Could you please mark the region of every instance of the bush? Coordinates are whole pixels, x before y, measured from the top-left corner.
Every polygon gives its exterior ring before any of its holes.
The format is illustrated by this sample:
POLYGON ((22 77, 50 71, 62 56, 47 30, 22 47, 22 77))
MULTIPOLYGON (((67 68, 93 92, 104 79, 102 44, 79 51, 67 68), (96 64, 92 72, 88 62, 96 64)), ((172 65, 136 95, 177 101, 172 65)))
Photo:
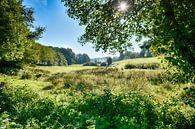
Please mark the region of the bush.
POLYGON ((93 62, 87 62, 89 63, 84 63, 83 66, 97 66, 97 64, 93 62))
MULTIPOLYGON (((25 87, 15 87, 7 86, 6 88, 0 89, 0 113, 7 112, 6 114, 10 114, 10 115, 7 119, 8 121, 6 125, 8 129, 10 123, 10 121, 15 120, 13 122, 18 124, 22 126, 24 128, 38 128, 36 127, 41 128, 51 127, 61 128, 61 127, 57 121, 59 116, 58 113, 58 108, 55 103, 51 100, 47 98, 41 98, 38 94, 31 90, 25 87)), ((0 122, 3 117, 0 116, 0 122)), ((60 114, 62 115, 61 118, 64 114, 60 114)), ((1 123, 0 126, 1 128, 1 123)))
POLYGON ((125 69, 158 69, 160 65, 158 64, 160 63, 143 63, 139 64, 127 64, 125 65, 125 69))
POLYGON ((107 64, 108 63, 104 62, 99 65, 101 66, 107 66, 107 64))
POLYGON ((131 92, 127 94, 117 95, 113 95, 110 91, 106 91, 101 95, 94 95, 90 94, 86 95, 84 101, 74 102, 67 108, 71 109, 71 114, 69 117, 70 122, 68 122, 71 127, 80 128, 90 128, 90 127, 103 129, 110 128, 128 128, 126 129, 135 128, 153 129, 160 128, 187 128, 191 127, 193 123, 186 119, 183 113, 173 106, 172 103, 163 105, 156 105, 152 100, 150 96, 144 95, 140 92, 131 92))
POLYGON ((1 67, 0 65, 0 73, 2 73, 8 75, 17 75, 17 73, 20 69, 20 67, 1 67))
POLYGON ((51 72, 39 69, 31 68, 24 68, 18 72, 18 76, 20 76, 22 80, 23 79, 36 79, 49 74, 51 72))
POLYGON ((189 87, 184 88, 184 91, 181 97, 184 103, 187 104, 192 107, 195 108, 195 87, 193 86, 189 87))
POLYGON ((64 103, 60 103, 56 104, 57 102, 48 98, 42 98, 36 93, 29 89, 25 87, 14 87, 8 86, 5 88, 0 89, 0 127, 9 128, 79 128, 99 128, 103 129, 110 128, 128 128, 126 129, 135 128, 153 129, 160 128, 189 128, 193 127, 193 123, 194 119, 192 115, 192 121, 187 120, 182 112, 179 111, 175 103, 166 103, 158 105, 152 101, 152 97, 145 95, 141 92, 131 92, 127 94, 122 94, 116 95, 112 94, 109 90, 105 90, 103 94, 81 93, 79 98, 71 94, 68 98, 72 97, 71 100, 67 106, 64 106, 64 103))
POLYGON ((6 112, 4 112, 0 114, 0 128, 2 129, 6 129, 4 128, 8 129, 21 128, 21 125, 19 124, 17 124, 11 120, 9 114, 6 112))
MULTIPOLYGON (((78 111, 79 111, 84 115, 79 118, 83 119, 85 115, 86 116, 88 116, 85 122, 89 121, 87 119, 95 121, 94 122, 90 124, 95 124, 96 129, 97 128, 141 128, 145 127, 146 128, 150 128, 154 127, 157 123, 156 124, 157 115, 154 107, 155 105, 145 96, 137 95, 133 92, 125 95, 120 95, 116 96, 114 95, 109 91, 105 91, 105 93, 99 96, 95 96, 86 100, 83 104, 79 105, 78 111)), ((83 125, 84 125, 88 123, 83 123, 83 125)), ((84 120, 79 120, 79 121, 83 121, 84 120)))
POLYGON ((116 73, 117 72, 119 72, 119 69, 115 68, 109 68, 107 69, 103 68, 97 68, 93 69, 85 70, 76 71, 76 73, 83 74, 88 74, 92 75, 90 74, 95 75, 99 75, 112 74, 112 75, 116 73))
MULTIPOLYGON (((163 104, 159 105, 160 109, 159 107, 158 112, 159 116, 158 114, 159 120, 158 118, 159 123, 158 127, 161 128, 165 128, 178 129, 176 128, 185 129, 190 129, 190 128, 193 124, 190 120, 186 118, 183 112, 179 108, 177 104, 177 100, 175 99, 170 100, 172 101, 164 102, 163 104)), ((192 118, 191 121, 193 120, 192 118)))

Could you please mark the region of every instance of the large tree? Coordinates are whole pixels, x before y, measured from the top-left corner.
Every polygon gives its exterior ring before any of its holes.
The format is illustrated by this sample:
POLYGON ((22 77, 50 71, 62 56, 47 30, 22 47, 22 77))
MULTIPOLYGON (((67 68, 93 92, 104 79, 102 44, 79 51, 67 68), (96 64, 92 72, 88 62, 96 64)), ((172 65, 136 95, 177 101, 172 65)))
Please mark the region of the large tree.
POLYGON ((102 49, 106 51, 109 50, 113 50, 122 51, 126 48, 132 45, 130 41, 132 36, 136 36, 139 42, 143 36, 149 38, 152 42, 152 46, 157 54, 164 54, 167 60, 187 73, 194 73, 195 67, 195 40, 193 36, 195 33, 195 4, 194 0, 62 0, 68 8, 68 15, 71 17, 80 21, 80 25, 85 25, 85 32, 80 38, 80 43, 85 43, 89 42, 94 44, 97 50, 102 49))
POLYGON ((30 31, 30 28, 34 27, 33 24, 34 19, 33 16, 33 9, 31 8, 26 8, 26 7, 22 5, 22 0, 1 0, 0 3, 0 65, 2 65, 15 64, 19 62, 24 58, 24 54, 25 50, 29 47, 31 42, 40 37, 44 29, 42 28, 35 28, 35 32, 30 31))
POLYGON ((68 63, 68 65, 72 65, 72 64, 76 63, 76 56, 74 52, 73 53, 72 49, 68 48, 62 48, 54 47, 53 49, 60 53, 64 54, 63 55, 66 59, 68 63))
POLYGON ((38 65, 53 66, 66 66, 67 64, 67 62, 65 58, 62 53, 55 51, 52 47, 44 46, 38 43, 32 43, 31 47, 24 53, 25 58, 24 59, 27 63, 32 64, 38 65))
POLYGON ((140 57, 152 57, 152 55, 150 51, 150 49, 152 42, 150 41, 144 41, 142 45, 140 46, 141 50, 140 53, 140 57))
POLYGON ((90 60, 90 59, 88 55, 84 53, 85 54, 77 54, 76 57, 76 63, 79 64, 83 64, 91 61, 90 60))
POLYGON ((109 57, 108 56, 107 61, 108 66, 110 66, 112 63, 112 59, 113 58, 109 57))

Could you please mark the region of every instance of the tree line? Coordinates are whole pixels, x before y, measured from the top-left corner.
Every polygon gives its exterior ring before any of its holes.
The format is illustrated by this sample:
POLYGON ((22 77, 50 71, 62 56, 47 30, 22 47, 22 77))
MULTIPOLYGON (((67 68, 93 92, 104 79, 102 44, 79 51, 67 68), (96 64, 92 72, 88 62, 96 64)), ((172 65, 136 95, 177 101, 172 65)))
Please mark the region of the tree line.
POLYGON ((74 64, 76 63, 81 64, 87 62, 91 61, 90 60, 89 56, 86 54, 80 54, 76 55, 70 48, 65 48, 51 47, 44 46, 36 42, 41 36, 45 29, 44 27, 35 27, 33 23, 34 23, 35 20, 33 16, 34 12, 33 8, 27 8, 27 7, 23 5, 23 1, 21 0, 1 0, 0 3, 0 66, 13 66, 11 67, 20 66, 26 64, 45 65, 50 66, 57 65, 61 66, 74 64))
POLYGON ((62 48, 49 46, 45 46, 38 43, 32 43, 31 47, 26 51, 25 52, 25 57, 24 59, 25 63, 30 64, 46 66, 65 66, 75 64, 82 64, 90 61, 90 59, 88 55, 84 53, 85 54, 76 54, 71 50, 73 49, 67 48, 62 48))

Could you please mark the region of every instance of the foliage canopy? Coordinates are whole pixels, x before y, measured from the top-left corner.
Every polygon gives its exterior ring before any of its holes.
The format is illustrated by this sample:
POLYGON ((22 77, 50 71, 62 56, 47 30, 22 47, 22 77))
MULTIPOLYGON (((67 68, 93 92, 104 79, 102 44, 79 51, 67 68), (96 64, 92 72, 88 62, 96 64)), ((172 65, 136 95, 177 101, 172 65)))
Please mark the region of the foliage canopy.
POLYGON ((67 65, 67 61, 65 57, 64 57, 62 53, 55 51, 55 49, 50 47, 44 46, 40 44, 36 43, 32 43, 31 47, 25 51, 24 56, 25 54, 25 59, 24 57, 25 62, 26 62, 30 64, 40 65, 47 66, 65 66, 67 65))
POLYGON ((77 64, 81 64, 85 63, 90 62, 90 59, 88 55, 84 53, 85 54, 77 54, 76 57, 76 62, 77 64))
POLYGON ((26 8, 26 7, 22 5, 22 0, 1 0, 0 3, 0 64, 10 64, 11 61, 13 65, 14 64, 20 62, 24 57, 24 53, 26 49, 30 46, 31 42, 39 38, 42 33, 43 33, 44 29, 45 28, 40 27, 36 28, 33 25, 34 17, 33 19, 33 14, 34 12, 32 8, 26 8), (30 31, 30 28, 35 28, 35 31, 30 31))
POLYGON ((67 48, 63 48, 53 47, 54 50, 60 53, 62 53, 62 55, 66 58, 68 65, 74 64, 76 62, 76 58, 75 53, 71 50, 73 49, 67 48))
POLYGON ((80 25, 85 25, 85 32, 80 38, 80 42, 83 43, 89 42, 94 44, 97 50, 103 49, 105 51, 122 51, 132 45, 130 41, 131 37, 136 36, 138 41, 140 41, 142 37, 148 37, 152 42, 152 46, 156 54, 164 54, 167 60, 187 73, 194 73, 195 65, 195 51, 194 47, 195 41, 193 35, 195 35, 194 29, 195 25, 195 11, 194 7, 195 2, 192 0, 81 0, 77 1, 73 0, 62 0, 68 8, 68 15, 72 18, 80 20, 80 25), (120 11, 118 7, 122 1, 125 1, 129 7, 127 11, 120 11))
POLYGON ((112 63, 112 59, 113 58, 109 57, 107 59, 108 66, 110 66, 112 63))

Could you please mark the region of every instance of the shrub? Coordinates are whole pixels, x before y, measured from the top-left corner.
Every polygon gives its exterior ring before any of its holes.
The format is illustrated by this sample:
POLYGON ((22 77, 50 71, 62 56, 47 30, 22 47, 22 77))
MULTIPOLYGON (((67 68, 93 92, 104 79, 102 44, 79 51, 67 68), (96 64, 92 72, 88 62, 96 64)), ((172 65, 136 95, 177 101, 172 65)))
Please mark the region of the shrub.
POLYGON ((20 69, 20 67, 1 67, 0 65, 0 73, 2 73, 8 75, 17 75, 17 73, 20 69))
POLYGON ((151 102, 147 96, 144 96, 134 93, 133 92, 125 95, 120 95, 116 96, 111 93, 111 92, 106 90, 105 93, 99 96, 95 96, 91 97, 84 102, 84 103, 79 105, 78 110, 82 115, 79 121, 84 121, 83 125, 85 125, 90 126, 86 122, 90 120, 95 121, 90 124, 94 124, 96 128, 141 128, 145 127, 146 128, 150 128, 154 127, 157 123, 156 118, 157 120, 157 115, 154 107, 154 103, 151 102))
POLYGON ((29 79, 34 78, 33 73, 33 72, 27 70, 23 71, 23 73, 21 75, 21 79, 29 79))
MULTIPOLYGON (((40 96, 36 93, 29 89, 25 87, 15 87, 7 86, 6 88, 0 89, 0 104, 1 110, 0 108, 0 113, 5 112, 6 112, 10 115, 8 120, 14 120, 14 123, 16 123, 20 125, 24 128, 28 126, 32 127, 36 127, 37 125, 40 129, 41 128, 51 127, 57 124, 58 114, 57 116, 58 110, 57 112, 57 107, 54 103, 54 102, 47 98, 40 98, 40 96)), ((2 116, 0 120, 1 121, 2 116)))
POLYGON ((99 65, 101 66, 107 66, 107 64, 108 63, 104 62, 99 65))
POLYGON ((193 123, 186 119, 184 114, 180 111, 178 109, 172 102, 159 105, 155 104, 152 100, 150 96, 145 95, 140 92, 131 92, 127 94, 113 95, 110 91, 106 91, 102 95, 88 94, 83 101, 76 102, 72 102, 68 108, 71 113, 70 117, 68 122, 71 127, 80 128, 88 128, 90 127, 106 129, 107 128, 128 128, 126 129, 135 128, 153 129, 160 128, 188 128, 192 127, 193 123))
POLYGON ((189 128, 193 127, 194 118, 192 115, 191 122, 185 118, 185 115, 181 112, 179 110, 174 102, 169 103, 165 103, 158 105, 153 102, 151 97, 141 92, 132 92, 124 94, 115 95, 108 90, 105 90, 103 94, 79 93, 80 97, 70 94, 67 99, 72 99, 67 106, 64 106, 64 103, 60 103, 56 104, 57 102, 48 98, 42 98, 36 93, 26 87, 14 87, 8 86, 5 88, 0 89, 0 127, 13 128, 102 128, 100 129, 109 128, 143 128, 147 129, 164 128, 189 128))
POLYGON ((96 68, 94 69, 84 70, 76 71, 76 73, 83 74, 91 74, 89 75, 93 74, 91 75, 95 74, 93 75, 99 75, 112 74, 116 74, 116 72, 119 72, 119 69, 115 68, 106 68, 108 69, 102 68, 96 68))
MULTIPOLYGON (((185 116, 182 111, 181 112, 177 104, 177 100, 173 99, 170 101, 162 103, 164 104, 159 105, 160 108, 158 110, 159 123, 158 127, 161 128, 168 128, 175 129, 179 128, 183 129, 187 129, 191 127, 193 123, 190 122, 190 120, 188 120, 185 116)), ((191 120, 192 122, 192 119, 191 120)))
POLYGON ((131 69, 136 68, 136 66, 132 64, 126 64, 125 67, 125 69, 131 69))
POLYGON ((97 64, 93 62, 87 62, 89 63, 84 63, 83 66, 97 66, 97 64))
POLYGON ((9 114, 6 112, 4 112, 0 114, 0 128, 2 129, 6 129, 4 128, 9 129, 20 128, 23 127, 19 124, 15 124, 17 123, 13 122, 13 120, 11 120, 9 114))
POLYGON ((181 97, 184 103, 187 104, 192 107, 195 108, 195 87, 193 86, 189 87, 184 88, 184 91, 181 97))
POLYGON ((21 69, 18 73, 18 76, 22 77, 20 78, 23 79, 36 79, 49 74, 51 72, 39 69, 31 68, 25 68, 21 69))
POLYGON ((139 64, 127 64, 125 65, 125 69, 136 69, 134 68, 139 69, 158 69, 159 67, 159 63, 143 63, 139 64))

